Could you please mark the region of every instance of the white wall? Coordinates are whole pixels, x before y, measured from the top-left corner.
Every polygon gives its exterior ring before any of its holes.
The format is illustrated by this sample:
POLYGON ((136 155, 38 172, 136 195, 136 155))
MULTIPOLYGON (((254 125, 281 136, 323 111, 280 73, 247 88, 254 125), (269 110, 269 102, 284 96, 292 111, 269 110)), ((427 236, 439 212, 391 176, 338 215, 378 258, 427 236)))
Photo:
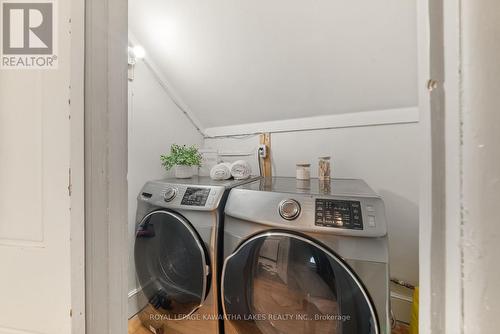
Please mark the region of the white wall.
MULTIPOLYGON (((129 0, 130 29, 139 44, 143 45, 156 64, 158 75, 167 79, 169 88, 209 137, 219 135, 229 127, 242 131, 229 134, 258 133, 252 129, 274 121, 272 128, 280 127, 280 120, 286 120, 287 126, 302 122, 301 118, 310 118, 308 124, 318 124, 318 120, 340 117, 329 122, 325 127, 337 127, 336 119, 355 117, 372 121, 382 114, 370 112, 384 109, 385 115, 399 124, 378 125, 368 122, 364 125, 326 130, 301 129, 306 131, 272 134, 275 175, 294 176, 296 161, 308 160, 315 166, 318 155, 334 156, 335 177, 362 177, 385 198, 391 236, 391 270, 394 277, 418 284, 418 230, 419 135, 417 123, 405 123, 407 118, 413 118, 418 102, 417 75, 417 22, 416 1, 383 0, 374 2, 367 0, 341 1, 320 0, 309 4, 299 0, 245 1, 212 0, 203 2, 188 0, 129 0)), ((246 153, 257 171, 256 149, 258 136, 245 136, 238 139, 205 139, 205 146, 246 153)), ((242 156, 224 156, 224 160, 235 160, 242 156)))
MULTIPOLYGON (((295 163, 302 161, 311 162, 313 176, 317 176, 317 156, 328 155, 333 156, 333 177, 352 177, 365 179, 385 200, 390 236, 391 275, 414 284, 418 284, 418 245, 419 223, 418 219, 419 181, 419 152, 418 148, 419 134, 418 123, 357 127, 272 134, 271 140, 272 144, 273 174, 277 176, 295 176, 295 163)), ((255 149, 259 142, 258 135, 241 138, 205 139, 205 147, 218 149, 224 152, 252 152, 251 156, 245 158, 251 160, 254 170, 258 171, 255 149)), ((223 157, 223 159, 235 159, 232 157, 223 157)))
POLYGON ((130 238, 129 257, 130 261, 129 280, 130 299, 129 308, 129 314, 134 312, 134 298, 133 294, 138 286, 136 279, 133 255, 133 245, 135 230, 136 198, 141 188, 147 180, 159 179, 169 175, 162 167, 159 160, 160 155, 169 151, 171 144, 175 143, 201 146, 203 142, 202 137, 171 100, 147 67, 143 62, 139 61, 135 67, 135 80, 129 83, 129 133, 128 146, 129 152, 128 173, 129 195, 129 234, 130 238))
POLYGON ((161 70, 173 85, 184 101, 198 117, 205 127, 211 127, 256 122, 394 108, 411 107, 417 105, 417 90, 416 81, 417 65, 416 0, 384 0, 318 0, 313 2, 300 0, 275 0, 259 1, 237 0, 130 0, 130 27, 138 41, 144 45, 161 70))

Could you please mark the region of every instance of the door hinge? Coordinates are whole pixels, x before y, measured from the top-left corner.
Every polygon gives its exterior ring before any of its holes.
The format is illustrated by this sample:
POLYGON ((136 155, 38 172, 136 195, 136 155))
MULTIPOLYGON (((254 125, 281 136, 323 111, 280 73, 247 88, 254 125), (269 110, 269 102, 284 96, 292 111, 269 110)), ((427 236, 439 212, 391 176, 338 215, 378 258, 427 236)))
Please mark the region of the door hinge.
POLYGON ((431 92, 435 89, 438 88, 438 84, 439 84, 437 80, 431 79, 429 79, 427 84, 427 88, 429 92, 431 92))

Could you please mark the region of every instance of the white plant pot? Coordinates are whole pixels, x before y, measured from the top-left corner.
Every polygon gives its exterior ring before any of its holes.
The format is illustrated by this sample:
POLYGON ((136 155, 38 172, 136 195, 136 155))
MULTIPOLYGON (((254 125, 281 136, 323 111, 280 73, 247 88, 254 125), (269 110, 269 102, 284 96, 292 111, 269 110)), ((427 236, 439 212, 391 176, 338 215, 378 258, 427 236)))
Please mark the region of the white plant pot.
POLYGON ((176 165, 175 168, 175 177, 181 179, 191 178, 194 175, 193 168, 192 166, 180 165, 176 165))

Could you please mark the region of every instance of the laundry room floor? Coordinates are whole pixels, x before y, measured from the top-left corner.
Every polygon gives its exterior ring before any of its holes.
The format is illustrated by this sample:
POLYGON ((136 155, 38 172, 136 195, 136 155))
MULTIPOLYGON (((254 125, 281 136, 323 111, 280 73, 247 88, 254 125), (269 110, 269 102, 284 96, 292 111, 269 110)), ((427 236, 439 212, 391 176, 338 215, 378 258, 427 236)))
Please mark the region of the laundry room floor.
MULTIPOLYGON (((144 327, 143 327, 138 317, 136 316, 132 318, 131 318, 128 323, 128 334, 150 334, 153 333, 144 327)), ((408 334, 409 332, 408 326, 403 324, 398 324, 394 330, 393 329, 392 334, 408 334)))
POLYGON ((141 322, 137 316, 134 317, 128 321, 128 334, 151 334, 151 331, 150 331, 144 327, 143 327, 141 322))

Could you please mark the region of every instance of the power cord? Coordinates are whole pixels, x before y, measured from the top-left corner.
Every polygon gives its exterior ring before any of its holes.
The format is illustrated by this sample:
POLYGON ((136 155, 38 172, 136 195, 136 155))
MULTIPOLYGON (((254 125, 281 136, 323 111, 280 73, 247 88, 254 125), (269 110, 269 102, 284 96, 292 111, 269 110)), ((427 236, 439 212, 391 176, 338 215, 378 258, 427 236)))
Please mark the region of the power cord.
POLYGON ((259 168, 260 176, 262 176, 262 168, 261 159, 265 159, 269 153, 268 152, 268 147, 264 144, 260 144, 257 151, 258 156, 259 168))
POLYGON ((261 160, 260 147, 258 151, 257 149, 257 155, 259 170, 259 176, 262 177, 262 171, 261 160))

